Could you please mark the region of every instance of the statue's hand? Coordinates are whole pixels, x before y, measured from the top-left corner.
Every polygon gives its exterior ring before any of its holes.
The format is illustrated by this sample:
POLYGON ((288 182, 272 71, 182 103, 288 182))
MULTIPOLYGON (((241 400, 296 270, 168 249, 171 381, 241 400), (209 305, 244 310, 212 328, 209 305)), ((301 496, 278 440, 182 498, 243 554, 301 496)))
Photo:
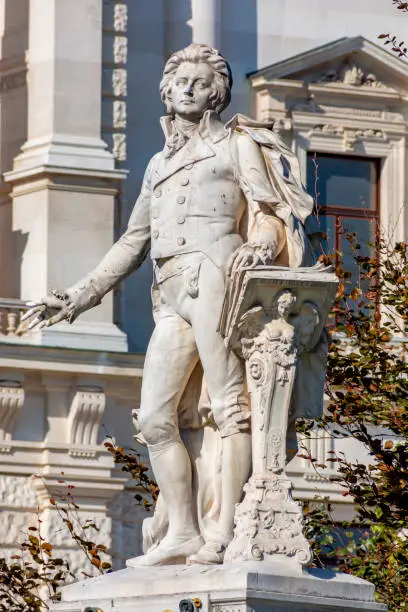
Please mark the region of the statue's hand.
POLYGON ((27 302, 29 309, 22 317, 22 321, 29 319, 34 317, 28 326, 28 330, 36 327, 39 329, 50 326, 65 320, 72 321, 72 305, 67 294, 61 291, 53 290, 50 295, 35 302, 27 302))
POLYGON ((235 274, 239 270, 243 268, 250 268, 262 264, 266 265, 271 264, 275 257, 273 256, 275 255, 273 246, 263 241, 259 243, 245 243, 232 254, 227 265, 227 275, 230 276, 235 274))
POLYGON ((235 251, 231 256, 227 265, 227 275, 230 276, 235 274, 239 270, 243 268, 250 267, 254 267, 260 263, 261 263, 261 258, 259 253, 257 253, 256 249, 248 244, 244 244, 235 251))

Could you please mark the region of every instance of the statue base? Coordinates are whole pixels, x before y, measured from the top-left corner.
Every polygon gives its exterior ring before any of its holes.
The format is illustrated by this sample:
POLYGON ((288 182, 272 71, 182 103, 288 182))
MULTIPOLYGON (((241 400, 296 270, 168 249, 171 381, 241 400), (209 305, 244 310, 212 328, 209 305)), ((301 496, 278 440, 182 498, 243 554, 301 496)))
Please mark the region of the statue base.
POLYGON ((386 606, 374 602, 374 586, 359 578, 327 570, 305 569, 287 559, 283 558, 272 562, 249 562, 226 564, 219 566, 183 565, 146 568, 129 568, 67 586, 62 589, 62 601, 50 607, 53 612, 179 612, 181 601, 199 599, 198 607, 182 606, 182 610, 195 609, 201 612, 351 612, 356 611, 385 612, 386 606))

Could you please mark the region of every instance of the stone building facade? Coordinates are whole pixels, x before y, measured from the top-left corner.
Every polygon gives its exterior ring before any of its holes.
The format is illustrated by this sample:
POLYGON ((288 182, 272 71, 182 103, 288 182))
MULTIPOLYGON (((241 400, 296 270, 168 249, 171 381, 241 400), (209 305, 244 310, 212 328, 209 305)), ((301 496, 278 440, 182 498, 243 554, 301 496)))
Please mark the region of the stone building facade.
MULTIPOLYGON (((27 524, 41 514, 45 533, 79 569, 81 561, 74 546, 58 527, 58 514, 48 504, 49 497, 64 493, 67 482, 73 484, 83 517, 91 516, 102 525, 103 538, 111 548, 115 567, 140 550, 140 523, 143 513, 134 503, 135 490, 112 461, 102 443, 106 435, 112 435, 124 446, 133 446, 131 412, 138 405, 145 347, 152 329, 150 298, 151 269, 148 263, 98 307, 70 326, 64 324, 30 333, 19 323, 25 300, 40 298, 51 288, 68 286, 92 269, 126 225, 147 161, 164 143, 158 120, 163 111, 157 88, 165 60, 172 51, 191 42, 205 42, 219 48, 231 62, 234 76, 233 101, 228 115, 239 112, 275 122, 275 127, 299 155, 305 184, 313 181, 313 159, 319 158, 325 183, 324 222, 332 246, 337 244, 336 220, 342 215, 367 238, 375 221, 395 239, 408 239, 407 178, 408 65, 380 47, 376 36, 385 29, 408 39, 408 20, 394 9, 390 0, 343 1, 315 0, 306 4, 292 0, 70 0, 0 0, 0 447, 0 554, 13 554, 27 524), (339 197, 346 178, 350 189, 339 197)), ((329 496, 342 517, 349 511, 346 498, 298 457, 292 464, 292 475, 300 497, 310 498, 320 491, 329 496)), ((323 460, 334 441, 321 436, 311 441, 311 452, 323 460)), ((348 443, 348 454, 361 452, 348 443)))

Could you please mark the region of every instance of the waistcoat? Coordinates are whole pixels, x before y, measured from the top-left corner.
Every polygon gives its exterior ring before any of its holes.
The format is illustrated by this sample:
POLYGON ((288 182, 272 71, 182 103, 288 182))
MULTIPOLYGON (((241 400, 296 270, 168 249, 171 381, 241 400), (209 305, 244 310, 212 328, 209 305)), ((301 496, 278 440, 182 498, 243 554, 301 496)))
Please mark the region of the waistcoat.
POLYGON ((216 142, 208 143, 197 134, 181 149, 167 160, 162 154, 157 159, 151 175, 151 196, 150 213, 151 235, 151 259, 167 258, 179 254, 200 251, 214 259, 219 264, 224 264, 229 255, 243 242, 238 230, 239 223, 246 206, 245 198, 238 182, 229 144, 229 132, 226 137, 216 142))

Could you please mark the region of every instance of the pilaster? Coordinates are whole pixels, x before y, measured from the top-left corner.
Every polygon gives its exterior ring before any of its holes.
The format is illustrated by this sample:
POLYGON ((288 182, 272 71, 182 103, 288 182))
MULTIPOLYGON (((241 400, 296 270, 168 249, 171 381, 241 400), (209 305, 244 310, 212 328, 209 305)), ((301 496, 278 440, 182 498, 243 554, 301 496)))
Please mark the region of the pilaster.
MULTIPOLYGON (((114 204, 119 184, 126 174, 116 169, 114 158, 101 138, 102 0, 86 0, 76 3, 65 0, 33 0, 30 4, 28 68, 28 137, 6 178, 12 185, 11 194, 13 201, 13 231, 23 237, 16 246, 15 259, 18 263, 19 295, 22 299, 40 299, 52 288, 64 288, 76 282, 96 265, 112 244, 114 232, 114 204)), ((113 300, 110 294, 104 300, 102 305, 84 316, 79 323, 72 326, 61 324, 51 329, 37 331, 32 342, 45 345, 120 351, 127 350, 126 336, 113 324, 113 300)))

